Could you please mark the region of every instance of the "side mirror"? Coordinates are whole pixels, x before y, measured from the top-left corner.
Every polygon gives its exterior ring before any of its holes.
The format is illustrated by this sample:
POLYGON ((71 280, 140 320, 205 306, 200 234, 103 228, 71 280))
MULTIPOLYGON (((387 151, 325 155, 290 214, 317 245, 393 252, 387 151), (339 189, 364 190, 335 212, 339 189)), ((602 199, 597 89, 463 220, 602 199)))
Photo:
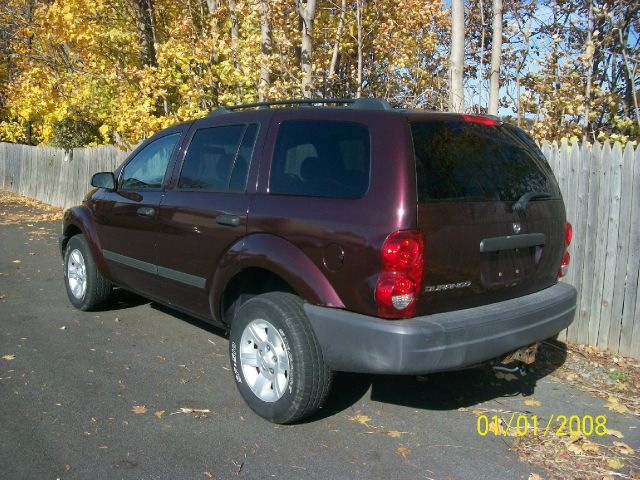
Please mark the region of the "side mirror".
POLYGON ((112 172, 101 172, 93 175, 91 182, 91 186, 99 188, 104 188, 108 190, 115 190, 115 184, 116 186, 115 178, 112 172))

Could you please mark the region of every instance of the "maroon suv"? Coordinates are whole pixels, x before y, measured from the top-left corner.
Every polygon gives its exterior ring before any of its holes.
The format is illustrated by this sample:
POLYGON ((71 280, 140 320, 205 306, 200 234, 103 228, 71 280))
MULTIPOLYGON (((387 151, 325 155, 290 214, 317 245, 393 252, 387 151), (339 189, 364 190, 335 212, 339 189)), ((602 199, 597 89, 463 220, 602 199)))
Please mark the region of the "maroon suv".
POLYGON ((221 108, 205 118, 165 129, 141 144, 114 173, 97 173, 83 205, 66 211, 61 242, 68 296, 75 307, 86 311, 106 302, 114 284, 229 330, 229 352, 238 389, 253 411, 275 423, 293 422, 313 413, 327 398, 333 371, 397 374, 419 374, 461 368, 501 357, 557 334, 571 323, 575 309, 575 288, 558 280, 568 265, 571 234, 560 192, 549 165, 533 141, 521 130, 491 117, 393 109, 381 99, 335 101, 336 106, 313 106, 327 101, 288 102, 221 108), (299 105, 295 108, 272 108, 277 104, 299 105))

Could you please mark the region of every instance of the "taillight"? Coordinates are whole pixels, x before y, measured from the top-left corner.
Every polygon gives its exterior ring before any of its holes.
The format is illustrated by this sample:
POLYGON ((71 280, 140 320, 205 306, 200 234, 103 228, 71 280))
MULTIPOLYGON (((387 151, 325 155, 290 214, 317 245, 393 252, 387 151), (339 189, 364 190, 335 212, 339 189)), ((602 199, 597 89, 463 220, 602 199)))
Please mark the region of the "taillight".
POLYGON ((389 235, 383 245, 381 254, 382 268, 376 287, 375 296, 378 307, 378 314, 385 318, 405 318, 413 316, 421 289, 424 260, 424 236, 421 231, 407 230, 399 230, 389 235))
POLYGON ((484 116, 463 114, 462 117, 464 121, 468 123, 473 123, 488 126, 498 126, 499 122, 493 118, 484 116))
POLYGON ((569 222, 565 222, 564 241, 564 245, 563 254, 561 262, 560 269, 558 273, 558 278, 564 277, 566 275, 570 261, 570 255, 567 249, 571 243, 572 239, 572 226, 569 222))
POLYGON ((565 226, 564 245, 566 249, 570 244, 572 240, 572 226, 569 222, 565 222, 565 226))

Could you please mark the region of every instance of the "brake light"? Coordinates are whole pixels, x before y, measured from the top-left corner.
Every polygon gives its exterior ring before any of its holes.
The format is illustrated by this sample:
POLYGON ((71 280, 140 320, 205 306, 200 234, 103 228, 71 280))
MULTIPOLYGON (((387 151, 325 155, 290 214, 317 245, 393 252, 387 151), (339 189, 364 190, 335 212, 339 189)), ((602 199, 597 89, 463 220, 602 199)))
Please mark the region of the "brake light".
POLYGON ((568 248, 572 240, 572 226, 569 222, 565 222, 564 243, 563 255, 562 258, 559 272, 558 273, 558 278, 562 278, 566 275, 570 261, 570 255, 568 251, 568 248))
POLYGON ((381 253, 382 271, 378 278, 375 293, 375 297, 378 308, 378 314, 385 318, 406 318, 414 315, 417 302, 421 288, 424 260, 424 236, 421 231, 409 230, 399 230, 389 235, 383 245, 381 253))
POLYGON ((569 246, 572 240, 572 226, 569 222, 565 222, 565 227, 564 244, 565 248, 569 246))
POLYGON ((468 123, 473 123, 488 126, 498 126, 499 122, 493 118, 488 117, 484 116, 463 114, 462 117, 464 121, 468 123))

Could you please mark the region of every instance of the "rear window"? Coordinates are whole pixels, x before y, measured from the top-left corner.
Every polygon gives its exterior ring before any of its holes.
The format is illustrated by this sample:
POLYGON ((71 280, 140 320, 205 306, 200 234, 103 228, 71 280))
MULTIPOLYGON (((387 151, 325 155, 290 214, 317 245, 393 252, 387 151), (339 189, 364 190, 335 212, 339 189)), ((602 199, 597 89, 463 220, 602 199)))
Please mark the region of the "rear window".
POLYGON ((314 121, 302 120, 283 122, 279 129, 275 152, 271 170, 269 192, 276 194, 340 198, 362 198, 369 187, 370 153, 370 144, 369 131, 366 126, 354 123, 330 121, 314 121))
POLYGON ((546 192, 555 197, 560 196, 553 174, 541 153, 513 131, 502 126, 488 126, 459 120, 449 121, 428 121, 411 123, 415 154, 418 192, 419 201, 515 201, 528 192, 546 192))

